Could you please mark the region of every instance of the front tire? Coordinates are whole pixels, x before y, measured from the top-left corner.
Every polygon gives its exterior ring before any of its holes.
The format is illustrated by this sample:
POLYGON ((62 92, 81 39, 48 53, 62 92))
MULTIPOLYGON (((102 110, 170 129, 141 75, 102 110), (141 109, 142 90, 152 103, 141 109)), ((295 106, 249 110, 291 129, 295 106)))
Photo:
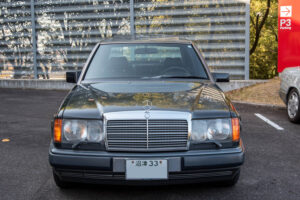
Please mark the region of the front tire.
POLYGON ((53 178, 55 182, 56 186, 57 186, 62 189, 64 189, 72 187, 73 184, 72 183, 61 180, 57 174, 53 171, 53 178))
POLYGON ((240 175, 240 170, 238 170, 232 179, 224 181, 219 182, 218 185, 220 186, 227 187, 231 187, 235 186, 239 179, 240 175))
POLYGON ((299 92, 294 88, 289 92, 287 102, 287 112, 289 120, 294 123, 299 123, 300 121, 300 99, 299 92))

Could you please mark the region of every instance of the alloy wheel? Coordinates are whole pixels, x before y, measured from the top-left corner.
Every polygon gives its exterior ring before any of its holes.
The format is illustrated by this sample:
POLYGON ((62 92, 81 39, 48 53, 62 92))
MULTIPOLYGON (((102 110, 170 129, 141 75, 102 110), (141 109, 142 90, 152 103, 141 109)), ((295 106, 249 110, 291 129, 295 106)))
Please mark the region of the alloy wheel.
POLYGON ((289 97, 288 104, 288 113, 289 117, 293 119, 294 118, 295 118, 298 112, 299 106, 299 97, 297 93, 297 92, 294 91, 289 97))

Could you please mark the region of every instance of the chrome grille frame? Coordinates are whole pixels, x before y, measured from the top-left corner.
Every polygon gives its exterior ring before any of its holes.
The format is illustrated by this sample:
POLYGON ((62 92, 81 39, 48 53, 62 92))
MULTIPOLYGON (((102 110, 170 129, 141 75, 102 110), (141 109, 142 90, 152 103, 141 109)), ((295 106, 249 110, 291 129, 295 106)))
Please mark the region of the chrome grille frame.
POLYGON ((191 114, 187 112, 173 111, 157 111, 159 110, 150 111, 150 118, 148 119, 145 118, 145 111, 143 110, 141 111, 126 111, 106 113, 102 116, 105 116, 103 120, 104 124, 105 146, 107 151, 113 151, 136 152, 148 152, 171 151, 184 151, 188 150, 190 145, 191 125, 191 114), (146 122, 146 126, 145 128, 147 131, 146 138, 147 136, 147 144, 146 148, 118 148, 110 147, 108 141, 108 136, 107 129, 109 120, 118 120, 123 121, 135 120, 137 121, 142 120, 146 122), (149 124, 155 120, 182 120, 186 121, 187 125, 187 134, 186 145, 183 147, 176 147, 150 148, 148 143, 149 139, 149 124))

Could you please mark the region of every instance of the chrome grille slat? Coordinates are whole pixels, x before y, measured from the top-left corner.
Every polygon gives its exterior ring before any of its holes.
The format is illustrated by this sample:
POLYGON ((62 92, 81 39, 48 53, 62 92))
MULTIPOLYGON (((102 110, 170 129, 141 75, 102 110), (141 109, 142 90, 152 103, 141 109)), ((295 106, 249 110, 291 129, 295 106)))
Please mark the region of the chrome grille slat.
POLYGON ((144 120, 108 120, 106 124, 107 144, 108 150, 119 151, 156 151, 185 150, 187 149, 188 135, 188 124, 187 120, 168 120, 164 119, 160 120, 154 119, 148 119, 148 123, 146 119, 144 120))
POLYGON ((123 142, 130 143, 145 143, 145 140, 127 140, 121 139, 123 140, 111 140, 110 143, 118 143, 122 144, 123 142))
POLYGON ((175 135, 176 136, 169 135, 171 136, 154 136, 152 135, 148 138, 155 139, 173 139, 171 138, 178 139, 182 139, 186 140, 186 137, 175 135))

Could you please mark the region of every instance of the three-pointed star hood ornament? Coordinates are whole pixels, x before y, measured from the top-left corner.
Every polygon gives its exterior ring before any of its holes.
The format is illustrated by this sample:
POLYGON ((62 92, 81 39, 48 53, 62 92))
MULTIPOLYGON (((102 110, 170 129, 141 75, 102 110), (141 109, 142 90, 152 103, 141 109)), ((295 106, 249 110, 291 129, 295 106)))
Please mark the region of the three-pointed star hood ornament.
POLYGON ((150 111, 152 107, 152 102, 150 100, 146 100, 143 102, 144 104, 145 115, 144 115, 147 120, 150 118, 150 111))

